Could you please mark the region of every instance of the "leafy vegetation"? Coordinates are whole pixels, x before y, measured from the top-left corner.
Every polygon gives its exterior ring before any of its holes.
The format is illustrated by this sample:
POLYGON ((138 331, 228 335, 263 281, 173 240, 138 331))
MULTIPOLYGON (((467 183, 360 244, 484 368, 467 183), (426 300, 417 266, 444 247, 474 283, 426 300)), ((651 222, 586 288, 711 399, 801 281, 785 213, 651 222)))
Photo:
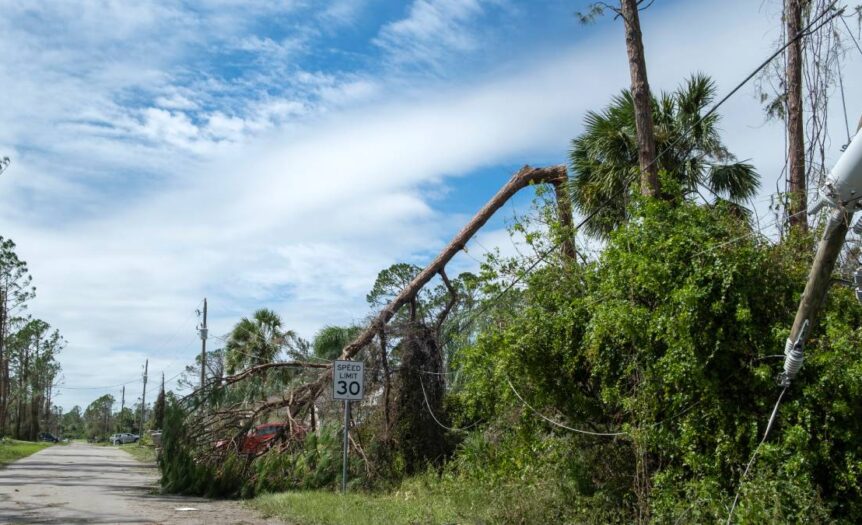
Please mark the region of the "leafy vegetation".
MULTIPOLYGON (((759 440, 778 393, 775 380, 779 361, 769 361, 783 345, 809 261, 801 260, 791 243, 774 246, 751 234, 749 226, 728 209, 652 201, 631 209, 633 220, 613 232, 599 259, 589 265, 542 269, 531 276, 520 307, 463 352, 459 361, 467 378, 456 396, 466 419, 494 420, 483 436, 456 457, 465 476, 474 471, 503 480, 523 476, 523 468, 535 468, 537 454, 559 454, 547 439, 566 434, 570 443, 559 458, 568 474, 558 477, 562 489, 574 480, 579 488, 570 501, 624 521, 636 519, 714 521, 723 518, 743 468, 759 440), (510 380, 533 407, 578 429, 625 434, 611 438, 579 435, 543 423, 514 395, 510 380), (504 442, 491 444, 494 427, 504 442)), ((827 515, 849 523, 858 521, 860 496, 855 484, 836 483, 825 473, 853 472, 862 455, 862 441, 848 434, 832 435, 830 427, 855 428, 861 405, 858 395, 862 310, 845 289, 834 289, 827 316, 810 343, 811 358, 779 413, 774 439, 764 447, 739 515, 791 521, 800 515, 827 515)))
MULTIPOLYGON (((658 167, 677 190, 670 189, 664 193, 676 197, 701 196, 707 201, 727 199, 741 209, 746 200, 754 196, 759 184, 759 178, 751 164, 737 161, 721 142, 718 114, 706 114, 715 97, 716 85, 706 75, 694 75, 674 92, 662 94, 652 102, 657 151, 662 153, 657 159, 658 167)), ((585 132, 573 141, 570 157, 574 204, 585 216, 596 212, 595 217, 584 226, 588 233, 604 237, 624 222, 631 195, 630 186, 638 177, 638 153, 633 98, 628 90, 613 98, 609 106, 600 112, 589 111, 585 119, 585 132)))

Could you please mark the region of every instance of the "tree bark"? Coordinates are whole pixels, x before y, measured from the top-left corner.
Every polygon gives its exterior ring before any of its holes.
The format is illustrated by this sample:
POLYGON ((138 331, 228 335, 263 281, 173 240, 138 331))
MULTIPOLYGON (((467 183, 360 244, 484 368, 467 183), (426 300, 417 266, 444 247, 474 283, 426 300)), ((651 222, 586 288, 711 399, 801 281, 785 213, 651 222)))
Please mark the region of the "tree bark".
MULTIPOLYGON (((804 232, 808 230, 807 215, 807 190, 805 166, 804 132, 802 90, 802 39, 796 39, 787 49, 786 84, 787 113, 786 118, 786 125, 788 144, 789 208, 789 221, 792 228, 804 232)), ((800 31, 802 19, 802 0, 786 0, 785 7, 786 39, 794 39, 800 31)))
POLYGON ((656 152, 654 126, 652 114, 651 98, 646 69, 645 56, 639 19, 638 0, 620 0, 620 15, 623 19, 625 27, 626 43, 631 79, 631 91, 633 99, 638 147, 638 156, 641 175, 641 193, 650 196, 660 196, 660 186, 658 178, 658 167, 656 163, 656 152))
POLYGON ((561 233, 563 235, 561 248, 564 256, 570 261, 574 261, 576 256, 576 250, 574 241, 575 237, 571 197, 568 182, 567 174, 563 177, 550 182, 554 187, 556 203, 557 203, 558 219, 560 223, 561 233))

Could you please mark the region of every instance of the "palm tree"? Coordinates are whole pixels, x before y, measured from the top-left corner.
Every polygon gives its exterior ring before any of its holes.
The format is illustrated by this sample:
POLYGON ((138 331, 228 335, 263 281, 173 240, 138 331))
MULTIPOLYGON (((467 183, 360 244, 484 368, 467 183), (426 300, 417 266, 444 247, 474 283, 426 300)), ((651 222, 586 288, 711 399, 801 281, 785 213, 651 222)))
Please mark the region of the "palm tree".
MULTIPOLYGON (((714 113, 702 118, 715 96, 716 85, 707 75, 695 74, 673 93, 662 93, 659 99, 653 99, 658 169, 678 190, 668 189, 663 196, 671 200, 699 196, 705 200, 725 200, 742 209, 741 203, 756 194, 760 179, 752 165, 738 161, 723 145, 718 128, 719 116, 714 113), (700 193, 703 187, 709 195, 700 193)), ((573 173, 572 194, 574 205, 585 215, 596 214, 585 227, 588 234, 604 237, 626 220, 626 205, 633 192, 632 184, 638 181, 639 170, 633 101, 629 91, 622 91, 601 113, 589 112, 585 118, 585 132, 571 142, 570 165, 573 173)))
POLYGON ((318 357, 329 360, 334 360, 338 358, 343 348, 353 340, 361 332, 361 327, 355 326, 334 326, 330 325, 320 329, 315 336, 313 342, 313 354, 318 357))
POLYGON ((282 319, 273 311, 265 308, 255 311, 251 319, 243 317, 234 327, 229 335, 225 345, 227 373, 233 374, 241 369, 262 364, 273 362, 288 338, 294 336, 293 332, 282 330, 282 319))

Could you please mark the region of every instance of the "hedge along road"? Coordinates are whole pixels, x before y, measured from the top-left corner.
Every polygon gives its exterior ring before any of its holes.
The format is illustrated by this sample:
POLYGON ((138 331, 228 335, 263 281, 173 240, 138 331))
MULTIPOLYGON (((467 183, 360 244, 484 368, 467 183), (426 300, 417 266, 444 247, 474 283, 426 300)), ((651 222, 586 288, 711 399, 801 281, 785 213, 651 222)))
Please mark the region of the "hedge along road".
POLYGON ((152 464, 138 462, 119 448, 76 444, 50 447, 0 469, 0 523, 21 524, 108 524, 203 524, 226 523, 256 525, 282 522, 264 518, 236 502, 177 496, 160 495, 154 492, 158 476, 157 468, 152 464))

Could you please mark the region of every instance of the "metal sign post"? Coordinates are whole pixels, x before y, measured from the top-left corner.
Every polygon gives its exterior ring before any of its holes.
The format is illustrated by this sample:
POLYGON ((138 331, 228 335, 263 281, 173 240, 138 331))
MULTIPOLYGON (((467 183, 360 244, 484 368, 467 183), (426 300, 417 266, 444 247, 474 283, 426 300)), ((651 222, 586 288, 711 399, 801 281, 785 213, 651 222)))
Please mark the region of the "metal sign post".
POLYGON ((339 361, 333 363, 333 400, 344 400, 343 459, 342 486, 342 492, 347 493, 349 439, 350 409, 350 401, 362 399, 364 394, 364 363, 360 361, 339 361))
POLYGON ((350 400, 344 400, 344 420, 343 443, 343 458, 342 481, 342 492, 346 493, 347 489, 348 467, 349 443, 350 406, 350 400))

